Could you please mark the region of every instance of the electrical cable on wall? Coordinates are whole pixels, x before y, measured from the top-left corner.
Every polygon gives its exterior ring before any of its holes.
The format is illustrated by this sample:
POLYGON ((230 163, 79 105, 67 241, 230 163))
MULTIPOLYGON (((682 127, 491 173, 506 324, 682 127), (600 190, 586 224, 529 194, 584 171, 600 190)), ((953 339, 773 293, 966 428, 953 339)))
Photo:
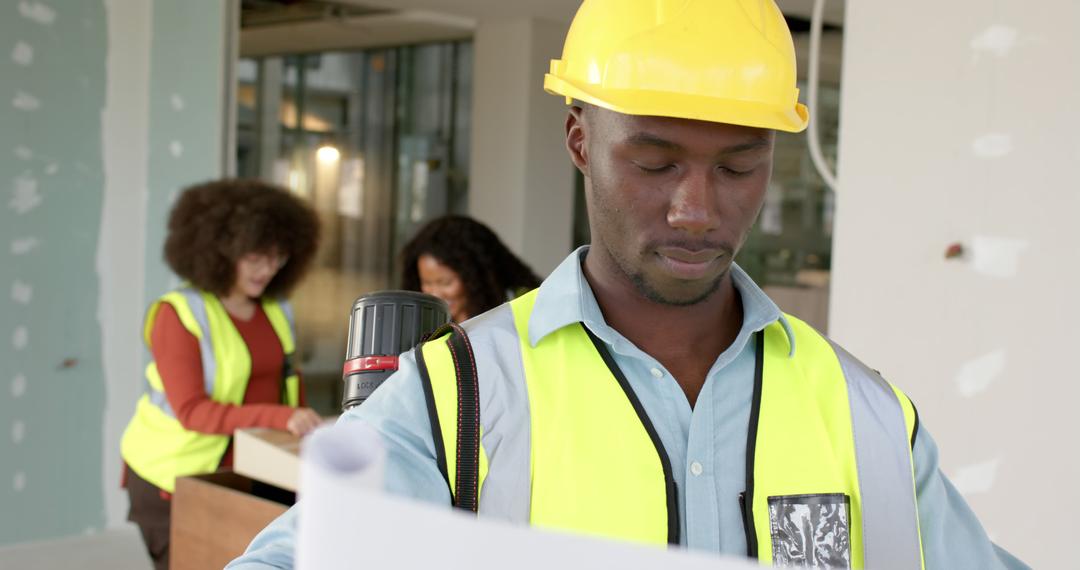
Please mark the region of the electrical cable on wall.
POLYGON ((817 125, 819 116, 817 112, 821 42, 823 28, 825 0, 815 0, 811 21, 808 72, 808 106, 811 119, 807 132, 808 145, 812 161, 816 169, 828 187, 835 192, 837 188, 836 176, 832 171, 822 152, 817 125))

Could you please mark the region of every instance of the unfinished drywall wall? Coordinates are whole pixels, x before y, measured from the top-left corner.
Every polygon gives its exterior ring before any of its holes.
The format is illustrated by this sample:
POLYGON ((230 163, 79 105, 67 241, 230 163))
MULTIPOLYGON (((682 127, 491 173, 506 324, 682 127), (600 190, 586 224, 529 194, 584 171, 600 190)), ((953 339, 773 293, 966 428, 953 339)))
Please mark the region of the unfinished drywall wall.
POLYGON ((1075 32, 1080 5, 1072 0, 1035 2, 849 2, 845 28, 837 209, 830 322, 832 336, 910 393, 942 451, 942 467, 976 510, 991 536, 1035 567, 1067 567, 1076 563, 1068 549, 1046 547, 1069 543, 1076 528, 1074 512, 1080 505, 1080 457, 1061 448, 1080 434, 1074 407, 1080 396, 1075 366, 1069 361, 1079 337, 1075 324, 1080 318, 1080 227, 1075 220, 1080 208, 1080 74, 1080 37, 1075 32), (951 244, 961 244, 962 256, 945 258, 951 244))
POLYGON ((227 117, 225 106, 229 104, 228 67, 232 48, 228 41, 228 14, 234 3, 230 1, 196 2, 181 0, 155 0, 153 5, 150 65, 147 228, 146 239, 146 292, 148 299, 165 293, 176 285, 175 279, 161 264, 166 219, 175 197, 183 187, 222 176, 227 162, 224 123, 227 117))
POLYGON ((105 393, 97 310, 98 288, 95 265, 104 179, 101 146, 101 112, 105 97, 106 17, 102 1, 48 1, 21 0, 0 6, 0 86, 0 171, 4 178, 5 196, 0 206, 0 324, 0 458, 0 544, 93 530, 104 525, 100 439, 105 393))
POLYGON ((166 213, 177 188, 221 175, 224 162, 228 14, 233 2, 195 3, 184 0, 21 0, 0 6, 0 171, 4 176, 4 199, 0 204, 0 363, 0 512, 0 545, 89 532, 125 523, 127 501, 120 484, 119 438, 141 391, 144 354, 140 334, 142 315, 149 294, 158 295, 173 280, 159 257, 166 213))

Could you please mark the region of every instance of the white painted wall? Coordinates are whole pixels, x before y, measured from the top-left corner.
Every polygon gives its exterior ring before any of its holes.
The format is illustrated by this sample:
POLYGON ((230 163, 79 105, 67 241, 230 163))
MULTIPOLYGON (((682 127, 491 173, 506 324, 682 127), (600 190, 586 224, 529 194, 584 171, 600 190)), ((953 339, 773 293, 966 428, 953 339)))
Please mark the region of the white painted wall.
POLYGON ((106 0, 108 35, 106 70, 106 100, 102 115, 102 145, 105 179, 101 229, 98 245, 97 266, 99 285, 98 313, 102 336, 102 360, 106 382, 106 396, 102 444, 103 494, 105 498, 106 524, 110 527, 123 526, 127 513, 127 496, 119 486, 122 464, 119 449, 119 441, 141 391, 138 380, 142 375, 143 354, 139 332, 145 303, 144 291, 149 113, 151 22, 152 3, 141 0, 106 0))
POLYGON ((573 201, 573 168, 565 151, 563 131, 567 109, 562 100, 543 91, 543 78, 551 59, 560 57, 567 25, 540 20, 520 18, 504 20, 479 20, 474 41, 474 74, 469 200, 469 214, 491 226, 515 253, 519 254, 540 276, 547 275, 567 254, 571 248, 573 201))
POLYGON ((847 5, 839 159, 839 178, 830 323, 833 337, 908 391, 919 408, 924 423, 942 447, 942 468, 958 484, 994 539, 1035 567, 1074 567, 1075 513, 1080 507, 1080 457, 1076 454, 1078 374, 1071 360, 1080 339, 1080 223, 1080 66, 1079 3, 1072 0, 994 2, 914 0, 910 2, 854 2, 847 5), (952 242, 962 242, 967 251, 964 259, 946 260, 943 253, 952 242))

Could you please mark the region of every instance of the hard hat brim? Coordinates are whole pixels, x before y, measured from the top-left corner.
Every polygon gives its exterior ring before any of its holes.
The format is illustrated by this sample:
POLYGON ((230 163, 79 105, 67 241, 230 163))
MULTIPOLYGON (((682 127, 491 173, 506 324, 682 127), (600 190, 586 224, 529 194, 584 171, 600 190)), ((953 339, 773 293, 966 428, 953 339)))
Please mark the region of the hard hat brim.
POLYGON ((800 103, 790 106, 781 107, 752 102, 660 91, 603 89, 604 94, 602 98, 591 93, 587 86, 579 85, 571 80, 548 73, 545 77, 544 88, 548 93, 565 97, 569 100, 578 100, 623 114, 680 118, 769 129, 795 133, 805 130, 808 124, 809 114, 807 107, 800 103))

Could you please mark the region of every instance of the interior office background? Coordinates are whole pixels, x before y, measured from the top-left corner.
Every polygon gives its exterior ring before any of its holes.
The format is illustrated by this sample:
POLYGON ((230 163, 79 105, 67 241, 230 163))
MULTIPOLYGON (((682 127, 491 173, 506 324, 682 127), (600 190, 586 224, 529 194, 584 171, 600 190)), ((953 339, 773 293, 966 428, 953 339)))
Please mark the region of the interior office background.
MULTIPOLYGON (((117 443, 139 393, 145 357, 138 334, 145 305, 177 282, 160 260, 165 214, 180 187, 225 175, 261 176, 309 198, 325 223, 325 241, 312 275, 296 294, 303 363, 316 406, 327 413, 336 409, 346 310, 358 293, 396 285, 396 252, 418 226, 442 213, 469 213, 487 223, 542 275, 587 236, 581 185, 562 148, 564 104, 540 89, 549 59, 558 57, 575 0, 366 0, 334 3, 261 0, 9 0, 0 9, 0 168, 7 190, 0 213, 0 329, 0 425, 0 546, 100 536, 125 528, 126 498, 118 486, 121 464, 117 443)), ((942 465, 974 507, 995 539, 1037 567, 1069 563, 1062 549, 1075 526, 1068 512, 1080 506, 1080 460, 1052 444, 1078 434, 1071 414, 1075 374, 1063 359, 1077 338, 1070 325, 1079 316, 1075 213, 1080 202, 1077 182, 1080 70, 1070 63, 1080 50, 1070 27, 1080 8, 1069 0, 1039 2, 869 4, 829 0, 822 51, 821 101, 814 121, 840 182, 836 192, 826 187, 809 160, 805 135, 778 136, 775 173, 762 216, 739 260, 784 308, 814 323, 909 391, 943 450, 942 465)), ((780 0, 795 35, 804 95, 811 1, 780 0)))

